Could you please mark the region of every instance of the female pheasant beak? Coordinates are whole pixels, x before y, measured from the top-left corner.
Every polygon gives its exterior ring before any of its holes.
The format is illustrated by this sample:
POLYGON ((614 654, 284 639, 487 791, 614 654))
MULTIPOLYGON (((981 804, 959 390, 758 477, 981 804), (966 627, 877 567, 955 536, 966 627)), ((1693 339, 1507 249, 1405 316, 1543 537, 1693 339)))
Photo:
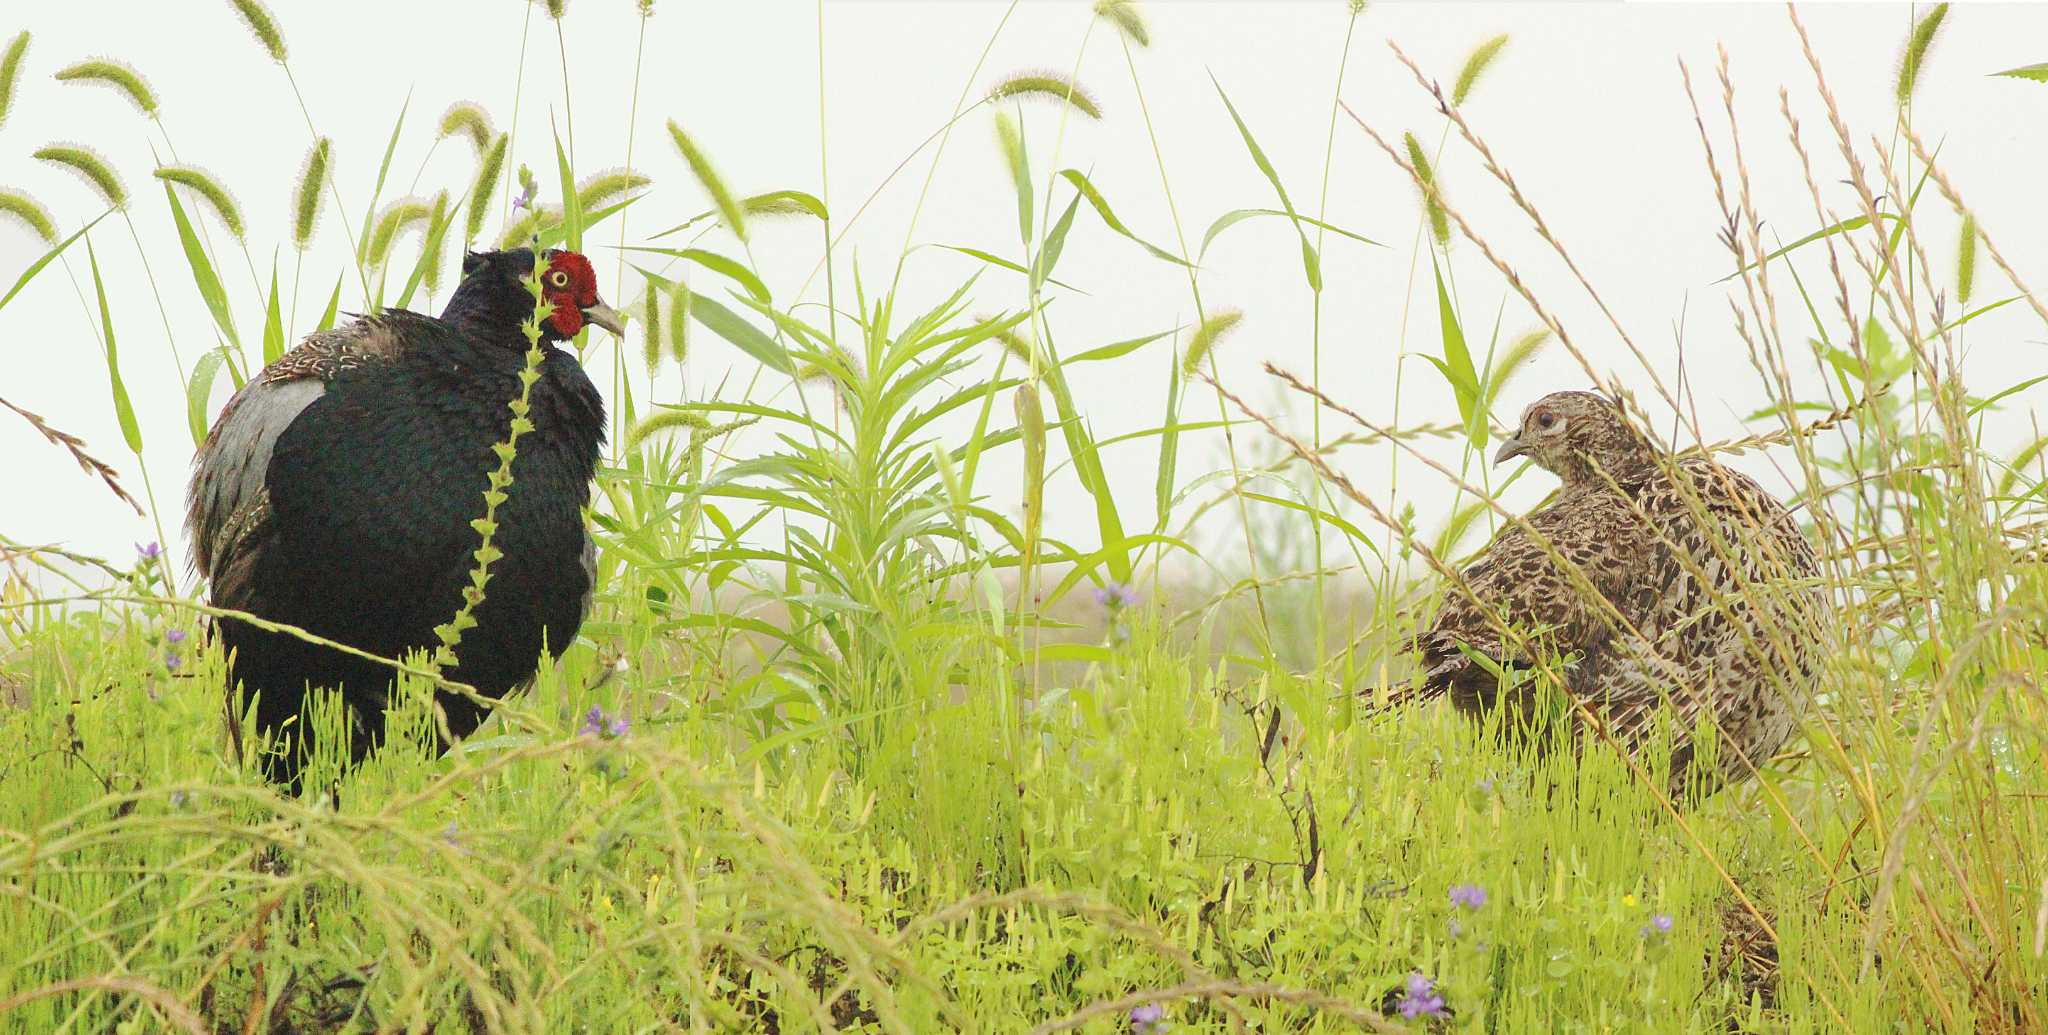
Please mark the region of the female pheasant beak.
POLYGON ((625 334, 624 323, 619 313, 601 301, 597 301, 591 305, 582 308, 582 314, 587 322, 607 330, 618 337, 623 338, 625 334))
POLYGON ((1527 449, 1519 437, 1509 437, 1501 446, 1492 459, 1496 466, 1518 456, 1526 455, 1527 449))

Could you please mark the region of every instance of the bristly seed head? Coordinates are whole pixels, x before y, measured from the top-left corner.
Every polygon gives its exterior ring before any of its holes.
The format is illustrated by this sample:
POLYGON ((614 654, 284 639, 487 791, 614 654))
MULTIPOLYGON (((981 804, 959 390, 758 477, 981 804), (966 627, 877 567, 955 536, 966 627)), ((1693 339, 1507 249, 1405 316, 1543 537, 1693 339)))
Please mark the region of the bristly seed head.
POLYGON ((31 37, 29 32, 23 30, 10 43, 4 55, 0 57, 0 125, 4 125, 9 111, 25 54, 31 37))
POLYGON ((252 33, 276 63, 284 64, 287 59, 287 47, 274 17, 261 0, 230 0, 252 33))
POLYGON ((494 134, 488 114, 480 104, 472 101, 458 101, 450 106, 443 114, 437 128, 437 140, 460 134, 467 138, 479 155, 484 154, 491 145, 494 134))
POLYGON ((331 152, 331 144, 329 138, 321 137, 309 152, 298 182, 293 201, 293 238, 296 249, 302 252, 308 247, 316 228, 321 208, 322 194, 331 152))
POLYGON ((158 116, 158 100, 144 77, 130 65, 107 58, 95 58, 73 64, 55 73, 54 78, 60 81, 72 81, 101 84, 113 88, 125 96, 140 112, 152 119, 158 116))
POLYGON ((579 205, 586 214, 601 207, 622 195, 649 186, 651 178, 623 167, 598 171, 585 178, 577 189, 579 205))
POLYGON ((97 191, 114 209, 126 208, 128 197, 125 187, 113 169, 104 158, 88 147, 76 144, 62 143, 47 146, 35 152, 33 158, 62 166, 74 172, 97 191))
POLYGON ((205 200, 216 216, 237 240, 244 238, 244 223, 237 204, 227 188, 205 170, 192 166, 165 166, 157 169, 154 174, 158 179, 188 188, 205 200))
POLYGON ((1475 84, 1489 68, 1509 41, 1509 35, 1504 33, 1493 37, 1482 43, 1469 55, 1456 80, 1452 96, 1452 105, 1463 105, 1475 84))
POLYGON ((483 156, 469 194, 469 211, 464 242, 473 242, 480 233, 504 163, 509 141, 509 134, 499 133, 483 156))
POLYGON ((54 223, 44 208, 26 193, 0 188, 0 215, 11 216, 35 233, 45 242, 54 244, 59 239, 54 223))
POLYGON ((990 88, 987 97, 992 102, 1014 97, 1041 97, 1065 103, 1089 118, 1099 120, 1102 116, 1101 109, 1094 100, 1079 84, 1059 73, 1050 71, 1016 73, 990 88))
POLYGON ((549 18, 558 22, 565 16, 567 0, 546 0, 545 5, 549 18))
POLYGON ((696 178, 710 196, 728 229, 743 242, 748 240, 744 212, 711 164, 708 157, 696 143, 673 119, 666 124, 673 142, 696 178))
POLYGON ((1182 361, 1183 376, 1191 375, 1197 371, 1219 342, 1236 328, 1243 318, 1241 310, 1230 309, 1216 312, 1208 317, 1194 333, 1182 361))
POLYGON ((397 236, 431 218, 434 212, 434 204, 418 197, 403 197, 391 201, 382 211, 374 227, 367 249, 367 261, 371 267, 383 267, 397 236))
POLYGON ((1098 0, 1095 9, 1096 15, 1110 22, 1127 38, 1141 47, 1149 46, 1150 40, 1148 30, 1134 0, 1098 0))

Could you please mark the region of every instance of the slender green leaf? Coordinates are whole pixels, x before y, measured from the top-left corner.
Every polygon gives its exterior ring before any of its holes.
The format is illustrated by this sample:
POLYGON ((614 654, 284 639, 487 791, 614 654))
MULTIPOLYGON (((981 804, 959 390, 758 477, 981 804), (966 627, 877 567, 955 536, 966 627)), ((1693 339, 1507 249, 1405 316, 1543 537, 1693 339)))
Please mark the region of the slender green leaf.
POLYGON ((280 358, 284 351, 284 329, 280 301, 277 272, 274 262, 262 336, 263 361, 266 366, 280 358))
POLYGON ((92 243, 88 236, 86 243, 100 317, 114 405, 121 432, 130 451, 139 455, 143 448, 143 441, 128 393, 119 370, 117 343, 103 281, 92 243))
POLYGON ((1139 245, 1158 258, 1177 265, 1187 266, 1191 265, 1180 257, 1152 244, 1133 233, 1114 213, 1105 198, 1085 175, 1076 169, 1064 169, 1058 174, 1070 181, 1096 212, 1105 225, 1114 232, 1139 245))
POLYGON ((188 421, 195 447, 203 444, 208 432, 208 416, 212 385, 229 354, 223 347, 216 347, 205 352, 198 358, 187 386, 188 421))
POLYGON ((4 309, 5 305, 21 291, 36 275, 65 250, 114 210, 109 209, 54 246, 26 268, 6 294, 0 297, 0 309, 4 309))
POLYGON ((239 352, 242 347, 232 320, 232 315, 223 287, 182 206, 170 185, 165 183, 164 188, 174 218, 181 243, 199 291, 217 325, 239 352))
POLYGON ((1320 293, 1322 284, 1319 261, 1313 246, 1302 229, 1302 221, 1295 211, 1275 168, 1257 143, 1250 130, 1217 80, 1211 75, 1212 82, 1223 101, 1256 165, 1276 191, 1286 215, 1293 224, 1300 242, 1305 275, 1312 292, 1320 293))

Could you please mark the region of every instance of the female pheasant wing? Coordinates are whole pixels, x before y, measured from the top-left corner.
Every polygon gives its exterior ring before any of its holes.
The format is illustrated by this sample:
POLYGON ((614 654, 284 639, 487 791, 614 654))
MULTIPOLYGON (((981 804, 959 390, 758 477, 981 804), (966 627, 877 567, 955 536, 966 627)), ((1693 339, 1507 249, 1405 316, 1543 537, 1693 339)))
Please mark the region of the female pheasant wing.
POLYGON ((188 496, 187 523, 198 573, 213 583, 213 601, 220 606, 245 610, 249 603, 248 572, 270 533, 271 503, 267 484, 268 470, 277 442, 304 410, 325 393, 327 382, 338 373, 391 355, 397 342, 386 323, 372 316, 331 331, 316 333, 260 372, 230 399, 198 451, 188 496))
POLYGON ((1658 552, 1656 537, 1622 496, 1606 492, 1569 493, 1504 530, 1446 591, 1446 599, 1431 628, 1415 637, 1422 656, 1426 697, 1455 690, 1454 700, 1469 694, 1491 695, 1497 688, 1497 674, 1473 659, 1474 654, 1500 665, 1532 665, 1545 650, 1561 655, 1593 651, 1617 632, 1617 618, 1630 622, 1629 590, 1658 552))

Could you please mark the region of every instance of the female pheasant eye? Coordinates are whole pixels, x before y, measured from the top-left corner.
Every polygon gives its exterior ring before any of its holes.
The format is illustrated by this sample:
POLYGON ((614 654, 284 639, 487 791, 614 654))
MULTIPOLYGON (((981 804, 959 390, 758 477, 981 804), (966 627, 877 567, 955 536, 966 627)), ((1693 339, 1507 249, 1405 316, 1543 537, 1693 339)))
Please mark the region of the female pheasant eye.
POLYGON ((558 289, 564 289, 568 287, 570 282, 570 276, 564 271, 556 270, 549 273, 546 279, 549 285, 558 289))
POLYGON ((1544 429, 1550 429, 1554 424, 1556 419, 1554 415, 1547 412, 1539 415, 1535 420, 1539 428, 1544 429))

